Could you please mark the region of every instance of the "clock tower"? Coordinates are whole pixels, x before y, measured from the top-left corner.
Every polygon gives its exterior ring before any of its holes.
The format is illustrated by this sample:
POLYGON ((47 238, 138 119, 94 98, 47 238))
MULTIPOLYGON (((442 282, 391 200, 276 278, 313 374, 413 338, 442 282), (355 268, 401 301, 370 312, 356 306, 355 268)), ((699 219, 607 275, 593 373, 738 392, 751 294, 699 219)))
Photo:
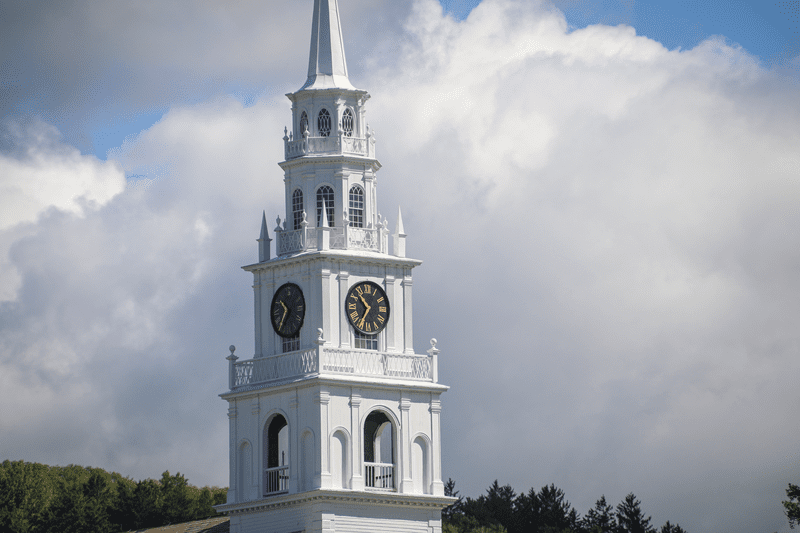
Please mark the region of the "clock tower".
POLYGON ((394 232, 377 209, 377 177, 376 138, 366 122, 367 92, 353 87, 348 78, 337 0, 315 0, 307 81, 298 91, 286 95, 292 103, 292 126, 283 131, 284 155, 285 213, 276 220, 274 258, 265 215, 262 219, 258 263, 242 267, 253 275, 255 331, 255 353, 251 359, 239 360, 232 346, 229 357, 229 391, 221 395, 228 403, 230 438, 230 482, 227 503, 216 508, 230 516, 231 533, 362 532, 392 531, 441 533, 441 509, 454 500, 444 496, 441 470, 440 395, 448 389, 439 383, 436 340, 425 354, 414 353, 412 330, 412 270, 422 262, 405 256, 405 235, 399 208, 394 232))

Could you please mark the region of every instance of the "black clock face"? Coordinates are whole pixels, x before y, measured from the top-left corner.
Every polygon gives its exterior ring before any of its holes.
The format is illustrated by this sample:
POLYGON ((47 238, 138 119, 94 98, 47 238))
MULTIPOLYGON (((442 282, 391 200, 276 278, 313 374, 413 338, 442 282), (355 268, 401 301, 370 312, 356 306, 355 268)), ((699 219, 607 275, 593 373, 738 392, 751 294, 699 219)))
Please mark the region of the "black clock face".
POLYGON ((298 334, 303 324, 305 311, 305 303, 303 293, 299 286, 293 283, 286 283, 279 288, 273 297, 270 312, 272 325, 276 333, 282 337, 293 337, 298 334))
POLYGON ((366 281, 355 284, 349 291, 345 303, 345 311, 351 324, 356 331, 368 335, 374 335, 383 330, 388 321, 390 309, 388 298, 382 288, 373 282, 366 281))

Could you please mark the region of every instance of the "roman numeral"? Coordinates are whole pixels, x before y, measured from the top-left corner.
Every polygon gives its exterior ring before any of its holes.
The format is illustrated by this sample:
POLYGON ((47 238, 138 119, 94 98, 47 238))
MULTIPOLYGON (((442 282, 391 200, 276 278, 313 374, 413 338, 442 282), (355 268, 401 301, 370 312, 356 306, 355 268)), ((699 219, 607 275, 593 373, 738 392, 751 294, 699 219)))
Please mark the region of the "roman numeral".
POLYGON ((383 324, 385 320, 383 316, 382 315, 378 315, 377 318, 380 323, 383 324))
POLYGON ((381 297, 376 300, 377 303, 380 303, 384 301, 384 297, 381 297))
POLYGON ((379 306, 378 311, 383 313, 387 312, 387 308, 382 306, 379 306))
POLYGON ((356 310, 356 303, 349 303, 348 305, 348 309, 351 310, 356 310))
POLYGON ((372 294, 372 287, 369 285, 365 285, 364 288, 364 292, 367 294, 372 294))
POLYGON ((357 320, 358 316, 358 315, 357 311, 354 311, 349 315, 353 321, 357 320))

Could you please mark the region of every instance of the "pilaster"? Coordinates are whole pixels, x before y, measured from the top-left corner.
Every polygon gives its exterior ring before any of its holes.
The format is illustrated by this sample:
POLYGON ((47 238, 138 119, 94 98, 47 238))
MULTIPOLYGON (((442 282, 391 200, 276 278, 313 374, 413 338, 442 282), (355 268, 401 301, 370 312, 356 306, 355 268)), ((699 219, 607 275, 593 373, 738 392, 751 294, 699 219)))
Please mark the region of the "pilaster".
POLYGON ((352 490, 360 491, 364 491, 364 483, 363 470, 364 468, 362 446, 361 442, 362 438, 362 433, 360 430, 360 407, 362 399, 360 394, 353 388, 349 402, 351 414, 351 426, 350 430, 351 436, 351 446, 352 454, 351 458, 352 472, 352 481, 351 486, 352 490))
POLYGON ((341 316, 342 308, 344 310, 347 293, 349 286, 349 273, 345 271, 340 271, 338 276, 339 284, 339 302, 336 309, 329 308, 328 312, 337 317, 339 328, 339 347, 344 348, 350 348, 350 335, 348 322, 345 318, 341 316))
POLYGON ((398 456, 396 460, 398 463, 397 467, 402 474, 401 478, 402 480, 399 489, 402 493, 413 493, 413 482, 410 461, 410 447, 411 429, 409 412, 411 407, 411 401, 407 394, 403 393, 399 402, 400 418, 401 418, 398 439, 398 456))
POLYGON ((409 271, 408 270, 402 281, 403 303, 403 319, 404 341, 404 353, 409 354, 414 354, 413 342, 412 321, 412 288, 413 282, 409 271))
POLYGON ((440 424, 441 403, 438 397, 432 399, 430 405, 429 410, 431 414, 431 437, 432 477, 432 494, 435 496, 444 496, 444 486, 442 481, 441 462, 441 447, 440 424))
POLYGON ((320 485, 322 489, 331 488, 332 483, 330 469, 330 437, 329 433, 330 419, 329 407, 330 399, 330 395, 329 391, 320 389, 315 400, 319 403, 320 423, 320 468, 321 472, 320 485))

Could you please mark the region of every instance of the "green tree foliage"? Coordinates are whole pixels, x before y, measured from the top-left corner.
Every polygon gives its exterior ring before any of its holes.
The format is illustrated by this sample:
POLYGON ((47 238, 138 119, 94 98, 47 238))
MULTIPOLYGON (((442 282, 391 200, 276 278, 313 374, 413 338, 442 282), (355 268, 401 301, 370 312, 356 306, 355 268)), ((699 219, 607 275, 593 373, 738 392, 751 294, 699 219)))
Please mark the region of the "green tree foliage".
POLYGON ((604 495, 596 501, 594 507, 588 511, 581 522, 581 526, 584 532, 589 533, 614 533, 616 526, 616 522, 613 507, 607 503, 604 495))
POLYGON ((673 525, 668 521, 660 528, 660 533, 686 533, 684 529, 680 525, 676 524, 677 525, 673 525))
POLYGON ((791 528, 793 529, 795 525, 800 525, 800 486, 796 485, 790 483, 786 490, 787 500, 782 502, 791 528))
POLYGON ((226 502, 227 488, 210 487, 198 488, 190 485, 182 474, 171 475, 165 471, 160 481, 149 479, 136 482, 117 473, 109 473, 101 469, 71 465, 66 467, 49 467, 45 465, 6 460, 0 466, 0 531, 12 533, 81 533, 86 532, 113 533, 200 519, 216 515, 212 506, 226 502))
MULTIPOLYGON (((629 494, 615 509, 602 496, 582 519, 567 499, 564 491, 552 484, 542 487, 538 492, 532 489, 517 496, 509 485, 502 486, 496 480, 487 490, 486 494, 475 499, 462 497, 443 514, 443 533, 469 533, 505 531, 509 533, 658 533, 650 524, 651 518, 645 517, 640 508, 640 503, 633 494, 629 494)), ((667 522, 660 533, 687 533, 681 527, 667 522)), ((446 485, 446 495, 458 497, 458 493, 455 489, 455 483, 451 478, 446 485)))
POLYGON ((630 492, 625 498, 617 507, 616 514, 617 527, 616 528, 616 533, 656 533, 654 528, 650 525, 651 517, 645 517, 640 507, 640 501, 636 499, 634 494, 630 492))

